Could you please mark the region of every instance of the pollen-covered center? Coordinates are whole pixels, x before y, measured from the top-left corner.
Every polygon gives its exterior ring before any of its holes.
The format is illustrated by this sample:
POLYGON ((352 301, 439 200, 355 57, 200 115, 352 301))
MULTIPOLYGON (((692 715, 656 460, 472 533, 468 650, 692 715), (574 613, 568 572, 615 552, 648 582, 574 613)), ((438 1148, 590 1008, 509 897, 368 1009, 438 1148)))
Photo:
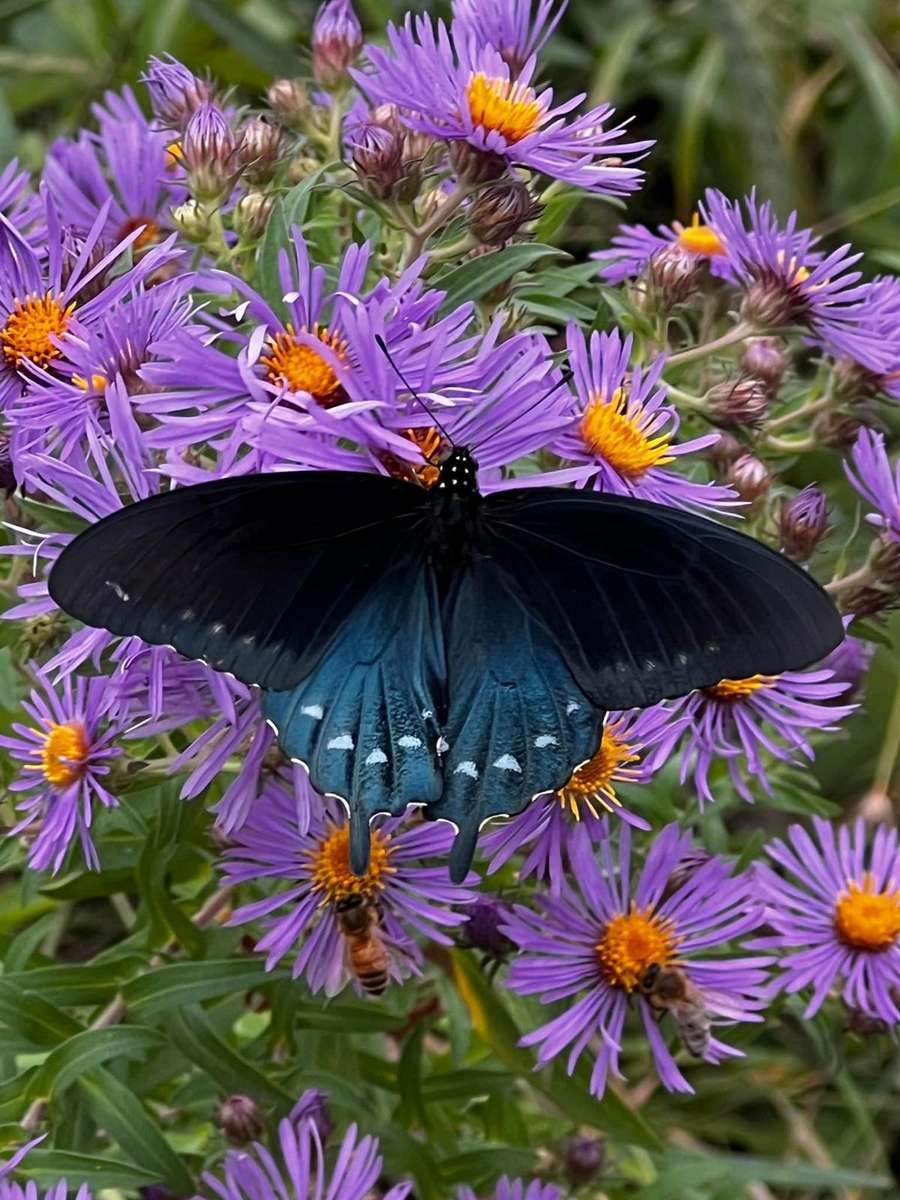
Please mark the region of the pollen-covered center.
POLYGON ((778 676, 755 675, 744 679, 724 679, 713 685, 703 690, 705 695, 711 699, 725 703, 734 702, 746 699, 761 689, 772 687, 777 682, 778 676))
POLYGON ((80 721, 74 720, 64 724, 50 724, 40 751, 40 764, 35 764, 30 768, 41 771, 48 783, 58 788, 65 788, 81 779, 85 771, 89 754, 88 740, 84 726, 80 721))
POLYGON ((380 459, 392 477, 411 481, 416 480, 426 488, 431 488, 439 481, 440 472, 439 462, 443 447, 443 438, 435 427, 420 427, 401 430, 402 436, 413 443, 426 461, 419 466, 391 453, 384 453, 380 459))
POLYGON ((115 241, 123 240, 136 230, 142 230, 131 245, 136 250, 143 249, 160 239, 160 227, 156 221, 148 217, 137 216, 128 219, 118 228, 115 241))
POLYGON ((600 745, 591 759, 575 769, 570 778, 557 794, 563 808, 568 809, 576 819, 580 819, 583 806, 594 816, 599 815, 594 805, 597 801, 607 812, 620 805, 613 784, 636 779, 639 773, 628 765, 640 759, 633 747, 617 735, 618 722, 605 728, 600 745))
POLYGON ((609 401, 601 394, 594 395, 588 405, 581 422, 581 435, 587 448, 591 453, 603 458, 624 477, 638 480, 651 469, 673 461, 673 456, 669 454, 670 440, 665 434, 650 438, 640 428, 635 417, 628 413, 622 389, 616 389, 609 401))
POLYGON ((699 214, 694 212, 691 225, 680 229, 677 240, 679 245, 690 252, 702 256, 710 257, 724 255, 726 251, 725 245, 717 233, 711 226, 700 223, 699 214))
POLYGON ((390 838, 375 830, 371 831, 371 849, 368 869, 364 875, 356 875, 350 870, 349 855, 349 825, 337 828, 314 848, 304 853, 310 859, 313 890, 324 892, 323 902, 334 902, 355 894, 371 897, 383 890, 387 882, 386 876, 394 873, 395 869, 390 866, 390 838))
MULTIPOLYGON (((284 330, 277 333, 269 341, 270 353, 260 358, 270 380, 293 391, 309 393, 320 405, 327 408, 336 403, 342 392, 342 386, 331 363, 313 347, 300 341, 292 325, 288 324, 284 330)), ((307 331, 343 363, 347 361, 347 343, 340 335, 316 324, 311 330, 307 331)))
POLYGON ((3 354, 8 363, 18 369, 26 360, 41 366, 45 366, 52 360, 60 356, 61 352, 53 340, 62 335, 68 327, 74 305, 64 306, 60 297, 48 292, 43 297, 31 296, 24 300, 17 300, 0 334, 3 354))
POLYGON ((466 96, 473 124, 498 133, 509 143, 518 142, 535 131, 541 122, 542 107, 533 88, 502 77, 491 77, 480 71, 472 75, 466 88, 466 96))
POLYGON ((862 888, 856 881, 851 881, 836 903, 833 919, 835 929, 842 942, 854 948, 875 951, 882 951, 893 945, 900 931, 900 890, 893 888, 883 891, 877 891, 874 879, 870 872, 865 872, 862 888))
POLYGON ((629 912, 617 914, 609 921, 596 948, 599 964, 608 983, 630 993, 635 989, 648 967, 655 963, 666 965, 673 957, 678 941, 671 921, 653 914, 652 908, 638 909, 633 901, 629 912))

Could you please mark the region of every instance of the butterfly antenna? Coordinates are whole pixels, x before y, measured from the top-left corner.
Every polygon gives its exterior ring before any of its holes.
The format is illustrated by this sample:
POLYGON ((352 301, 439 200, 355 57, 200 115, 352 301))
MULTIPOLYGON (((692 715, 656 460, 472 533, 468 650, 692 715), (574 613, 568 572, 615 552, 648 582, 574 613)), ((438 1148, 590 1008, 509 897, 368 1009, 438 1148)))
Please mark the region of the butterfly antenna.
MULTIPOLYGON (((452 448, 454 444, 453 439, 423 399, 406 379, 393 358, 384 340, 380 335, 376 334, 375 339, 376 343, 399 378, 416 402, 422 407, 433 423, 452 448)), ((423 455, 429 463, 436 464, 432 463, 432 459, 422 451, 423 455)))
MULTIPOLYGON (((560 380, 528 406, 525 410, 517 414, 509 421, 498 429, 491 431, 488 438, 494 438, 519 421, 545 402, 562 386, 567 385, 574 376, 574 372, 569 366, 562 368, 560 380)), ((477 451, 478 446, 472 446, 472 452, 477 451)))

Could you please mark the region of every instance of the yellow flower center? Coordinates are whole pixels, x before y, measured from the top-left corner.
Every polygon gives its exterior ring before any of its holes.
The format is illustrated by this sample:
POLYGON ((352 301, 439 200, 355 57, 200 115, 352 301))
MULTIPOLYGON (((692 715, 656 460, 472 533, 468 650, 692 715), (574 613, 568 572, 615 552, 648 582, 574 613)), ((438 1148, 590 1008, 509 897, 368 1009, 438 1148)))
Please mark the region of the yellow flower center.
POLYGON ((746 699, 760 689, 772 687, 777 681, 778 676, 755 675, 744 679, 735 680, 731 679, 724 679, 713 685, 703 690, 705 695, 714 700, 721 702, 733 702, 746 699))
POLYGON ((589 451, 605 460, 622 475, 629 478, 641 478, 649 469, 674 461, 669 453, 670 439, 665 434, 649 439, 640 429, 634 417, 628 414, 623 389, 617 389, 609 401, 601 393, 592 398, 581 421, 581 435, 589 451))
POLYGON ((131 245, 134 250, 144 249, 159 239, 160 231, 158 223, 151 218, 139 216, 127 219, 118 230, 116 236, 116 241, 121 241, 134 231, 141 228, 139 235, 131 245))
POLYGON ((78 781, 84 774, 89 753, 88 739, 83 725, 80 721, 74 720, 64 724, 49 724, 43 745, 38 752, 41 760, 39 764, 29 764, 27 769, 40 771, 53 787, 65 788, 78 781))
POLYGON ((536 130, 540 123, 542 108, 533 88, 502 77, 489 77, 481 71, 472 75, 467 86, 466 95, 472 121, 477 126, 501 134, 508 143, 518 142, 536 130))
POLYGON ((576 820, 580 819, 583 805, 594 817, 599 815, 594 805, 595 801, 608 811, 613 811, 613 806, 621 806, 613 784, 637 778, 637 772, 627 765, 638 761, 639 755, 633 752, 633 747, 617 736, 618 723, 614 723, 604 730, 600 745, 591 759, 575 769, 569 780, 557 793, 560 803, 564 809, 568 809, 576 820))
POLYGON ((104 392, 109 383, 108 379, 104 374, 98 373, 93 373, 89 379, 77 374, 72 376, 72 383, 80 390, 84 392, 104 392))
POLYGON ((68 327, 74 304, 64 308, 60 298, 48 293, 42 297, 32 296, 23 301, 17 301, 0 334, 3 354, 10 365, 19 368, 27 360, 44 367, 52 360, 60 356, 61 352, 52 339, 63 334, 68 327))
POLYGON ((304 852, 311 862, 313 890, 324 892, 322 903, 335 902, 353 894, 373 896, 385 887, 386 883, 384 876, 392 874, 397 869, 390 866, 390 839, 374 829, 371 834, 371 848, 369 865, 365 875, 357 876, 351 871, 349 863, 349 826, 345 825, 336 828, 314 849, 304 852))
POLYGON ((678 942, 672 921, 653 914, 651 908, 639 909, 632 903, 630 912, 617 914, 609 921, 596 948, 600 966, 609 984, 630 992, 634 990, 648 967, 655 963, 666 966, 671 960, 678 942))
MULTIPOLYGON (((288 324, 285 329, 268 340, 272 351, 261 359, 271 381, 284 386, 293 391, 309 393, 320 405, 327 408, 336 403, 342 391, 342 386, 331 364, 313 348, 299 341, 292 325, 288 324)), ((344 363, 347 356, 347 342, 338 335, 316 325, 309 331, 322 345, 328 347, 344 363)))
POLYGON ((692 219, 691 226, 680 228, 677 240, 680 246, 692 253, 702 256, 720 256, 726 253, 725 246, 720 237, 711 226, 700 223, 699 214, 694 212, 692 219))
POLYGON ((870 872, 865 872, 862 888, 854 881, 849 882, 846 890, 836 904, 833 919, 835 930, 844 943, 855 948, 873 951, 882 951, 893 945, 900 931, 900 892, 896 887, 880 892, 875 891, 875 882, 870 872))
POLYGON ((437 464, 443 444, 442 435, 433 427, 403 429, 401 434, 416 445, 427 462, 421 465, 410 463, 391 453, 383 453, 381 460, 392 477, 410 481, 417 480, 426 488, 430 488, 438 481, 440 470, 437 464))

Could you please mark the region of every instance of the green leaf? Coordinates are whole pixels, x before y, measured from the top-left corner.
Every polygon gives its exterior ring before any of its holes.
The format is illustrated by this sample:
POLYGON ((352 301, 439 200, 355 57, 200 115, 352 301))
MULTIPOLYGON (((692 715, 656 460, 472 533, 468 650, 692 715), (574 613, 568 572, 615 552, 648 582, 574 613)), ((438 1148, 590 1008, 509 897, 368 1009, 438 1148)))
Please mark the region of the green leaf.
POLYGON ((406 1020, 404 1016, 385 1011, 372 1004, 353 1004, 346 1002, 319 1007, 313 1003, 297 1003, 294 1007, 295 1019, 301 1028, 325 1032, 358 1032, 362 1033, 391 1032, 402 1026, 406 1020))
POLYGON ((36 972, 27 972, 17 976, 8 975, 0 979, 0 1019, 7 1027, 20 1033, 35 1046, 54 1046, 79 1033, 83 1028, 77 1021, 51 1003, 45 994, 36 994, 12 982, 13 978, 25 980, 36 972))
POLYGON ((190 1061, 200 1067, 227 1092, 248 1094, 261 1103, 271 1105, 278 1114, 289 1109, 295 1097, 271 1081, 223 1041, 214 1030, 203 1010, 194 1004, 180 1010, 169 1018, 168 1030, 175 1044, 190 1061))
POLYGON ((123 997, 130 1012, 145 1018, 205 1000, 243 992, 275 982, 290 979, 289 969, 278 969, 267 972, 258 960, 223 959, 168 964, 133 980, 123 988, 123 997))
POLYGON ((53 1050, 32 1078, 27 1091, 27 1099, 46 1098, 63 1091, 83 1074, 110 1059, 144 1058, 151 1050, 165 1047, 165 1039, 158 1031, 138 1026, 120 1026, 111 1028, 86 1030, 76 1034, 62 1045, 53 1050))
POLYGON ((27 1160, 27 1176, 38 1183, 48 1185, 57 1183, 63 1177, 79 1184, 85 1183, 95 1191, 105 1188, 113 1188, 120 1192, 124 1189, 132 1190, 150 1184, 158 1183, 159 1175, 157 1171, 144 1169, 128 1163, 111 1159, 105 1155, 101 1158, 93 1154, 84 1154, 61 1150, 46 1150, 39 1147, 29 1152, 27 1160))
POLYGON ((1 978, 0 987, 11 985, 20 990, 37 993, 42 999, 61 1006, 83 1006, 104 1003, 117 992, 122 981, 129 978, 144 966, 144 959, 131 955, 120 960, 99 965, 83 964, 34 968, 29 971, 12 973, 1 978))
POLYGON ((297 57, 291 48, 265 37, 244 20, 230 12, 222 0, 190 0, 190 8, 244 58, 251 62, 269 77, 276 76, 293 76, 297 73, 298 63, 297 57))
POLYGON ((659 1161, 659 1181, 641 1193, 644 1200, 682 1200, 687 1187, 728 1185, 730 1194, 735 1195, 735 1189, 749 1183, 760 1182, 788 1189, 815 1190, 846 1188, 884 1190, 893 1186, 890 1180, 864 1172, 834 1167, 820 1167, 801 1162, 785 1162, 748 1155, 700 1154, 670 1149, 659 1161))
POLYGON ((292 227, 303 227, 313 191, 322 180, 329 167, 325 165, 297 184, 276 202, 268 222, 259 251, 256 269, 256 285, 277 312, 283 310, 283 289, 279 276, 279 253, 289 246, 292 227))
POLYGON ((192 1195, 194 1191, 192 1180, 182 1161, 166 1140, 144 1107, 129 1087, 103 1068, 98 1068, 89 1074, 82 1075, 78 1082, 97 1124, 106 1131, 136 1165, 155 1174, 158 1181, 166 1182, 178 1195, 192 1195))
POLYGON ((88 522, 73 512, 48 503, 35 500, 28 497, 17 497, 17 502, 23 511, 35 519, 43 529, 54 532, 78 533, 87 528, 88 522))
POLYGON ((466 301, 477 300, 485 296, 520 272, 543 260, 553 257, 571 257, 557 247, 535 243, 522 243, 508 246, 472 260, 437 277, 432 283, 435 287, 446 292, 446 296, 439 312, 445 316, 466 301))

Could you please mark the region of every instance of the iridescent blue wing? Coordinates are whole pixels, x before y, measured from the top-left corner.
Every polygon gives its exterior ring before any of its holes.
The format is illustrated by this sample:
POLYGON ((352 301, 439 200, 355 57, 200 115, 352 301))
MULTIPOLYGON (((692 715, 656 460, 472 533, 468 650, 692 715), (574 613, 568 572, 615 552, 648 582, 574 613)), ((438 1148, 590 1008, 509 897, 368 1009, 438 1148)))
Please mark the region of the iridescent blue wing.
POLYGON ((427 818, 450 820, 459 830, 451 855, 450 872, 455 882, 465 877, 481 825, 491 817, 517 813, 539 794, 561 787, 578 765, 593 755, 600 742, 604 713, 590 701, 576 683, 553 638, 529 613, 514 582, 489 555, 475 555, 449 592, 442 611, 447 650, 447 716, 443 726, 443 794, 425 810, 427 818))
POLYGON ((50 594, 60 607, 88 625, 166 645, 253 685, 289 689, 312 671, 353 608, 363 602, 417 532, 428 494, 403 482, 371 474, 317 471, 276 473, 231 478, 174 490, 126 507, 81 533, 62 553, 49 578, 50 594))
POLYGON ((351 867, 359 873, 366 871, 369 855, 369 820, 378 813, 402 814, 410 803, 428 804, 441 795, 440 711, 443 703, 446 673, 437 586, 421 542, 412 544, 351 612, 313 672, 292 691, 266 693, 263 712, 276 729, 283 751, 305 765, 317 790, 344 799, 351 816, 351 867))
POLYGON ((649 705, 722 680, 801 669, 819 660, 843 639, 843 626, 834 604, 813 578, 790 561, 746 535, 690 513, 642 501, 584 491, 535 488, 497 493, 485 498, 482 548, 504 577, 506 587, 551 640, 585 695, 598 706, 616 710, 649 705))

